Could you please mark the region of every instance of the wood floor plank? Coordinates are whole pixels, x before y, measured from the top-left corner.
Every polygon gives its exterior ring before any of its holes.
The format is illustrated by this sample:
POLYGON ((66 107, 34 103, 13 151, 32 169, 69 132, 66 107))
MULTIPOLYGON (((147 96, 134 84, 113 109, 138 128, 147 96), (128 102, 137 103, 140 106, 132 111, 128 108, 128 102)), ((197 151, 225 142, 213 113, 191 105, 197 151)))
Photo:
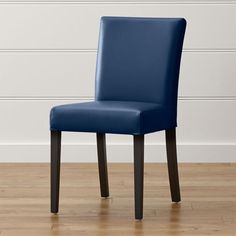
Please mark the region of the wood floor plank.
POLYGON ((100 198, 97 164, 62 164, 61 179, 60 211, 58 215, 52 215, 49 210, 49 164, 0 164, 0 236, 65 236, 83 235, 88 236, 111 236, 136 236, 176 235, 180 236, 209 235, 236 236, 236 164, 180 164, 179 168, 182 197, 182 202, 178 204, 173 204, 170 199, 167 167, 166 164, 145 164, 144 213, 144 221, 134 221, 133 164, 108 164, 111 197, 107 199, 100 198))

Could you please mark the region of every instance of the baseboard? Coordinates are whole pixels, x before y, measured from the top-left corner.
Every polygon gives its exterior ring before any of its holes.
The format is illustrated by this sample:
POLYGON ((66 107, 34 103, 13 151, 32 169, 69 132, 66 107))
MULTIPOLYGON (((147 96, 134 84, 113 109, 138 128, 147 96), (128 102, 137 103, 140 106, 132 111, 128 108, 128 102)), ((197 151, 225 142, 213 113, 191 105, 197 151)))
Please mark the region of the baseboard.
MULTIPOLYGON (((236 162, 236 143, 180 143, 178 146, 178 158, 179 162, 206 162, 208 163, 236 162)), ((0 162, 49 162, 50 158, 49 151, 49 143, 0 143, 0 162)), ((96 145, 93 143, 68 143, 62 145, 62 162, 97 162, 96 149, 96 145)), ((111 162, 132 162, 133 158, 133 148, 131 143, 113 143, 107 145, 108 161, 111 162)), ((145 162, 166 162, 165 143, 147 143, 145 146, 145 162)))

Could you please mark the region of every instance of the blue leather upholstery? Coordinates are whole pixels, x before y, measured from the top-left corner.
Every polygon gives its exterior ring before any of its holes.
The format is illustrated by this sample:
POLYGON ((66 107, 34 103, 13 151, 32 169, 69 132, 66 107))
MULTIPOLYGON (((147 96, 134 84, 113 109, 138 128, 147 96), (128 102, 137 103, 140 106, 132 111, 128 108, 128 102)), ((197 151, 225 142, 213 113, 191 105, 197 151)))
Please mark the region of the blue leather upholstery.
POLYGON ((94 102, 66 105, 54 107, 51 111, 51 121, 50 119, 51 130, 64 131, 98 132, 103 133, 138 134, 142 134, 176 127, 178 82, 181 54, 186 22, 183 18, 147 18, 125 17, 102 17, 101 21, 99 45, 97 61, 96 80, 96 94, 94 102))
POLYGON ((79 131, 90 132, 109 133, 132 134, 137 134, 146 133, 173 127, 173 123, 171 127, 168 126, 169 124, 165 118, 168 114, 164 107, 158 104, 153 103, 117 101, 96 101, 92 102, 82 103, 58 106, 53 108, 51 114, 51 119, 52 129, 59 130, 64 130, 66 126, 66 131, 79 131))

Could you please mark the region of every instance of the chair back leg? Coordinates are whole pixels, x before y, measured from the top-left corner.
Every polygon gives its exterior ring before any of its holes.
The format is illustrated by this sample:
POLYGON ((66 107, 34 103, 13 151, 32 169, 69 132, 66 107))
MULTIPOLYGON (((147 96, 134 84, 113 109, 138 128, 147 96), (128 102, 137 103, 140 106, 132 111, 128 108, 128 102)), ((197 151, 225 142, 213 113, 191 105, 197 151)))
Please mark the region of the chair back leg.
POLYGON ((171 197, 173 202, 180 202, 181 200, 179 183, 178 168, 177 159, 176 140, 176 132, 175 128, 173 129, 166 130, 166 143, 167 157, 168 165, 169 179, 170 185, 171 197))
POLYGON ((97 133, 97 146, 98 164, 99 173, 100 187, 101 197, 109 197, 109 189, 108 176, 107 165, 106 146, 106 137, 104 133, 97 133))
POLYGON ((134 135, 134 181, 135 205, 135 219, 137 219, 141 220, 143 217, 143 194, 144 168, 144 135, 134 135))
POLYGON ((52 213, 56 213, 58 212, 59 200, 59 196, 60 178, 60 168, 61 140, 61 132, 57 131, 51 131, 51 211, 52 213))

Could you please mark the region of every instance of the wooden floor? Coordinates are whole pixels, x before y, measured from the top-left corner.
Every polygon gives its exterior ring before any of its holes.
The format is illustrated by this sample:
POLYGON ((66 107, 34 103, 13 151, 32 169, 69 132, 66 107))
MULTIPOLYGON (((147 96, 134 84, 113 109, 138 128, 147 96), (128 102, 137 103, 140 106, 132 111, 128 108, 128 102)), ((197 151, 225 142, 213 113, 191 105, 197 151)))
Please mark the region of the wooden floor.
POLYGON ((109 164, 110 189, 111 197, 107 199, 100 199, 97 164, 62 164, 60 214, 52 215, 49 211, 49 164, 0 164, 0 236, 68 236, 73 235, 122 236, 145 235, 149 236, 158 235, 178 235, 182 236, 201 235, 236 235, 236 164, 180 164, 180 175, 182 198, 181 204, 171 204, 170 197, 166 164, 145 164, 145 170, 144 219, 144 221, 134 221, 133 186, 133 168, 131 164, 109 164))

